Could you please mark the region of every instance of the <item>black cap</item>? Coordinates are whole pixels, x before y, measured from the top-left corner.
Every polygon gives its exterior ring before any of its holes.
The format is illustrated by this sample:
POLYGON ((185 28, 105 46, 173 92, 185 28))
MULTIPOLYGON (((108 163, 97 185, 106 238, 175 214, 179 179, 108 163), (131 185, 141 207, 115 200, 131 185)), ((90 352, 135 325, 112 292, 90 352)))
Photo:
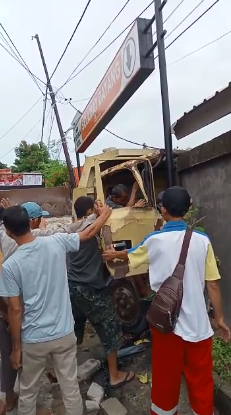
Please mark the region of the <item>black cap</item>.
POLYGON ((191 203, 191 198, 188 192, 185 188, 179 186, 175 186, 169 188, 162 192, 158 194, 157 198, 159 199, 162 205, 167 211, 171 216, 180 217, 185 215, 188 211, 190 207, 191 203))

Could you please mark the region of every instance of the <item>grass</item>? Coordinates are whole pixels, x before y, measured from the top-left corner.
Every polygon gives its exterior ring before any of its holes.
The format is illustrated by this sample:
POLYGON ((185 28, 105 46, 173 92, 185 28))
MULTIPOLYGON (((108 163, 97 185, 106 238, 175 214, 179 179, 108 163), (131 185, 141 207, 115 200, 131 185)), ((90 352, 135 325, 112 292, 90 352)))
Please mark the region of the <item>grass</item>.
POLYGON ((221 379, 231 382, 231 343, 226 343, 220 339, 215 337, 213 340, 213 347, 212 351, 214 364, 214 371, 219 375, 221 379))

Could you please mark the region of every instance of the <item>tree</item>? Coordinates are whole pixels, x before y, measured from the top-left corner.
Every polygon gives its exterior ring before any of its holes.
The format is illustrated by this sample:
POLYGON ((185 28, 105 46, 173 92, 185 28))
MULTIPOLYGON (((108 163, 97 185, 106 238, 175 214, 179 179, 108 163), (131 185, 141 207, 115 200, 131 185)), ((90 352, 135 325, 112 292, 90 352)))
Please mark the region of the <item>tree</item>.
POLYGON ((15 153, 16 157, 12 169, 13 172, 27 172, 38 171, 39 167, 42 163, 46 164, 50 162, 50 158, 48 150, 45 144, 41 143, 37 144, 29 144, 25 141, 21 141, 18 147, 15 148, 15 153))
POLYGON ((58 160, 51 160, 47 163, 41 163, 39 166, 39 171, 40 171, 44 174, 46 187, 51 187, 60 186, 69 181, 70 180, 68 170, 66 165, 67 164, 63 162, 58 160))
POLYGON ((0 162, 0 169, 7 169, 8 168, 7 165, 4 164, 0 162))

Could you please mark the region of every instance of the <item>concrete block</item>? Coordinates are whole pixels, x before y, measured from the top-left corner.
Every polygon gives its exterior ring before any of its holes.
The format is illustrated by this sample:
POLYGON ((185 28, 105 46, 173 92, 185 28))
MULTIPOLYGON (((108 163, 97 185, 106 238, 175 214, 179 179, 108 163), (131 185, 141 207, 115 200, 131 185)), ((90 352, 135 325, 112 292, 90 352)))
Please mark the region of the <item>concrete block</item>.
POLYGON ((100 367, 101 364, 99 360, 92 359, 88 359, 88 360, 78 367, 78 380, 81 381, 86 380, 92 377, 97 371, 100 367))
POLYGON ((93 415, 94 412, 94 415, 95 415, 99 412, 100 408, 98 403, 94 401, 90 401, 88 400, 85 402, 86 408, 87 413, 91 413, 93 415))
POLYGON ((105 414, 108 415, 127 415, 127 410, 121 403, 117 398, 111 398, 101 403, 101 407, 105 414))
POLYGON ((104 393, 104 388, 98 384, 94 382, 93 382, 88 390, 87 395, 88 398, 98 403, 99 404, 101 403, 104 397, 105 391, 104 393))

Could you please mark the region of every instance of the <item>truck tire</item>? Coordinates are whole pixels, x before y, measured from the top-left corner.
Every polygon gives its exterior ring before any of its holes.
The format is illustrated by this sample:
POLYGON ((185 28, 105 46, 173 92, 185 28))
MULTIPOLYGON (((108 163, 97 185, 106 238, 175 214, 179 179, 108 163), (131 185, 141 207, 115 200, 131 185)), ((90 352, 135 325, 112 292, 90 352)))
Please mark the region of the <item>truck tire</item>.
POLYGON ((147 301, 144 302, 140 300, 135 286, 132 280, 127 277, 111 281, 109 285, 110 292, 117 311, 117 313, 122 325, 122 331, 127 334, 139 335, 148 329, 148 323, 146 319, 147 305, 149 305, 147 301))

